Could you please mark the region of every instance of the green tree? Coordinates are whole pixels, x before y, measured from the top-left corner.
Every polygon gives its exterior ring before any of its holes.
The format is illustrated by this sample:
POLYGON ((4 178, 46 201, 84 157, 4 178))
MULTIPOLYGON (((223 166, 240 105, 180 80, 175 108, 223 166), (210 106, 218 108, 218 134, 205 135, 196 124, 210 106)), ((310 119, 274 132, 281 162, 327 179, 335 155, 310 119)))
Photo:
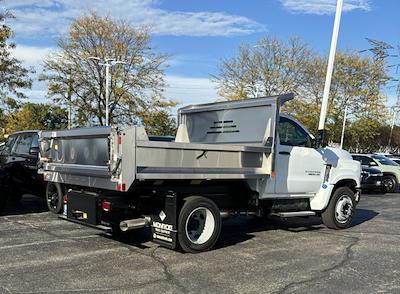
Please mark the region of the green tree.
POLYGON ((153 135, 158 135, 163 136, 165 135, 174 136, 176 132, 176 120, 172 117, 170 113, 164 110, 160 110, 160 111, 152 113, 147 113, 143 118, 143 123, 147 126, 147 130, 148 134, 153 135))
POLYGON ((32 82, 28 75, 29 75, 30 71, 23 67, 20 61, 12 57, 12 50, 16 47, 15 43, 11 42, 11 38, 13 37, 13 33, 10 27, 6 25, 6 20, 13 17, 9 11, 0 11, 0 103, 2 101, 11 95, 20 98, 26 97, 21 91, 22 89, 31 87, 32 82))
MULTIPOLYGON (((104 125, 106 100, 105 85, 105 69, 98 61, 88 58, 92 56, 98 57, 102 60, 109 58, 126 62, 112 67, 111 71, 110 122, 116 124, 144 124, 149 128, 156 127, 143 119, 150 113, 152 114, 162 111, 168 111, 170 107, 175 105, 174 102, 163 98, 165 84, 164 75, 165 64, 167 57, 162 54, 158 54, 151 48, 149 31, 146 27, 135 28, 123 21, 116 22, 107 17, 100 17, 95 12, 75 20, 72 24, 68 34, 62 37, 58 43, 59 50, 47 58, 44 65, 46 72, 40 77, 48 82, 48 94, 58 103, 65 105, 71 102, 77 125, 104 125)), ((158 123, 151 120, 152 123, 158 123)))
POLYGON ((46 104, 26 103, 21 104, 15 104, 13 111, 8 114, 6 118, 6 122, 5 127, 7 133, 9 134, 16 131, 25 130, 30 130, 34 129, 41 130, 64 129, 67 127, 68 121, 67 111, 57 106, 46 104))
MULTIPOLYGON (((387 111, 385 106, 386 98, 382 93, 382 88, 386 85, 388 78, 384 69, 384 64, 375 61, 368 57, 362 57, 358 54, 353 52, 338 52, 336 58, 329 99, 329 106, 326 127, 331 141, 339 142, 340 140, 343 119, 346 106, 348 107, 348 118, 349 122, 354 122, 367 119, 376 122, 369 124, 364 124, 365 128, 362 132, 365 138, 370 136, 377 131, 382 124, 386 122, 387 116, 387 111)), ((308 67, 306 82, 302 88, 302 95, 285 106, 285 110, 293 115, 303 123, 311 130, 315 132, 318 126, 318 119, 322 100, 325 78, 325 74, 327 62, 326 58, 315 56, 311 61, 308 67)), ((346 140, 345 142, 347 146, 352 145, 354 141, 346 140)))
MULTIPOLYGON (((292 92, 297 98, 284 105, 283 111, 291 114, 313 132, 317 131, 324 86, 327 63, 327 57, 319 56, 297 38, 290 38, 288 42, 282 42, 272 38, 268 37, 260 40, 256 46, 245 45, 240 47, 239 52, 232 58, 223 60, 220 65, 219 74, 214 78, 219 84, 220 94, 228 99, 241 99, 275 95, 292 92)), ((386 98, 382 93, 382 89, 386 84, 388 79, 383 62, 377 62, 368 57, 361 57, 357 52, 337 52, 329 100, 326 128, 330 141, 339 142, 340 138, 345 107, 348 106, 348 126, 346 131, 350 134, 345 136, 345 147, 349 148, 354 145, 366 146, 376 135, 387 119, 386 98)))

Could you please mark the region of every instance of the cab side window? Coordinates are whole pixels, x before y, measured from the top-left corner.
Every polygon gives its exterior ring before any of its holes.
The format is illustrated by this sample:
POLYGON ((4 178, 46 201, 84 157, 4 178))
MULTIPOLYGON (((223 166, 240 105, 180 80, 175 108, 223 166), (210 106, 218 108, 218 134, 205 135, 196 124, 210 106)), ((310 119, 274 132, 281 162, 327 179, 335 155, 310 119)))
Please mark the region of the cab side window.
POLYGON ((13 149, 13 153, 24 155, 28 155, 32 143, 33 135, 31 134, 22 134, 20 135, 19 135, 15 145, 14 145, 13 149))
POLYGON ((4 147, 1 152, 3 154, 9 154, 11 151, 13 147, 16 140, 17 136, 13 135, 15 136, 10 136, 7 140, 4 146, 4 147))
POLYGON ((312 141, 309 135, 295 122, 284 117, 281 117, 279 123, 278 130, 280 142, 281 145, 293 146, 297 146, 312 147, 312 141))
POLYGON ((31 146, 31 148, 39 148, 39 135, 37 134, 33 134, 31 146))

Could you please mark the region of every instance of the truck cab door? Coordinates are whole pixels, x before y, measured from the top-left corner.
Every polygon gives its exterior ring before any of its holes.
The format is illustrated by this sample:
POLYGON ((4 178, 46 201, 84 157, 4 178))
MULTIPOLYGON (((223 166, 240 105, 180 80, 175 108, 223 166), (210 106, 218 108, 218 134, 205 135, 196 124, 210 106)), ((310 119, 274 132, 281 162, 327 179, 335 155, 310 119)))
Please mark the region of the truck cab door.
POLYGON ((275 180, 275 194, 300 194, 318 192, 323 180, 323 172, 325 167, 322 155, 317 150, 312 147, 313 140, 307 131, 298 123, 289 117, 284 116, 279 119, 275 168, 276 179, 275 180))
POLYGON ((38 194, 41 187, 41 181, 39 181, 39 175, 37 174, 37 170, 38 154, 32 154, 31 150, 33 146, 38 148, 38 137, 37 133, 21 133, 18 137, 12 149, 9 159, 10 168, 11 176, 13 182, 20 191, 26 193, 38 194))

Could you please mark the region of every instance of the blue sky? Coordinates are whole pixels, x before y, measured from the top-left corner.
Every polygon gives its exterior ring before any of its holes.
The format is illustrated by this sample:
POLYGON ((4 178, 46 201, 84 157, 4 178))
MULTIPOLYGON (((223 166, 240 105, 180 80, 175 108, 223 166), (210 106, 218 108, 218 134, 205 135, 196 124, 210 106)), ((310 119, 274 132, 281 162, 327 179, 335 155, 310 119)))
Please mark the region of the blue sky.
MULTIPOLYGON (((100 0, 96 1, 76 0, 5 0, 2 4, 13 11, 17 18, 9 24, 15 29, 17 46, 15 55, 24 61, 25 65, 34 66, 40 73, 43 56, 56 49, 57 38, 66 31, 72 20, 90 10, 95 10, 101 14, 109 14, 113 17, 126 19, 134 25, 151 24, 153 31, 153 44, 158 51, 171 55, 170 66, 166 72, 169 85, 166 93, 168 97, 179 101, 183 104, 210 101, 218 98, 214 85, 210 81, 210 75, 217 73, 219 59, 232 56, 239 45, 243 43, 253 44, 264 35, 268 34, 284 40, 293 35, 299 36, 316 51, 326 55, 329 49, 336 0, 124 0, 100 0)), ((338 44, 339 49, 359 50, 369 48, 366 37, 382 40, 395 45, 400 43, 400 22, 399 18, 400 0, 344 0, 345 4, 338 44)), ((33 89, 27 93, 36 101, 45 101, 46 85, 35 81, 33 89)), ((394 104, 395 90, 389 87, 386 92, 389 97, 389 104, 394 104)))

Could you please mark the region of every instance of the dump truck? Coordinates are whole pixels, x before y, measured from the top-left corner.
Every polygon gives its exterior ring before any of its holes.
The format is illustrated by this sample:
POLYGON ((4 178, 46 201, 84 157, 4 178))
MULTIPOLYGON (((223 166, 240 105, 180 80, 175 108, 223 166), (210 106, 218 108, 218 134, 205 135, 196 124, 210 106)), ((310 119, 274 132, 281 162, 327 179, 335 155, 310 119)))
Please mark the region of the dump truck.
POLYGON ((194 253, 209 250, 214 246, 221 232, 222 219, 242 214, 251 214, 259 216, 294 217, 320 216, 327 227, 334 229, 343 229, 350 226, 360 197, 360 164, 345 150, 318 146, 315 138, 304 126, 293 118, 280 112, 281 106, 295 97, 291 94, 270 97, 192 105, 178 109, 178 128, 175 138, 151 140, 142 126, 88 128, 54 131, 44 131, 40 133, 40 172, 48 183, 64 193, 64 219, 119 233, 150 226, 153 241, 166 247, 194 253))

